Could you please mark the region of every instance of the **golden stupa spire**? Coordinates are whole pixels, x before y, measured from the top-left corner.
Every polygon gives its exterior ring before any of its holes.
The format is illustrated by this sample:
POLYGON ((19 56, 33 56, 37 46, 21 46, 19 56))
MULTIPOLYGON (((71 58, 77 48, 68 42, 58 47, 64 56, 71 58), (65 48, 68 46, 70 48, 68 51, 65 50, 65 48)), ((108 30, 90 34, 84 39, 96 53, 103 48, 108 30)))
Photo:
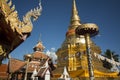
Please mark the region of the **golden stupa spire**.
POLYGON ((72 12, 69 28, 68 26, 68 31, 66 32, 66 36, 75 36, 76 34, 75 33, 75 29, 79 26, 81 25, 80 20, 78 13, 78 11, 76 6, 76 2, 77 1, 73 0, 72 7, 72 12))
POLYGON ((76 2, 77 1, 73 0, 72 11, 71 21, 71 25, 80 25, 80 19, 78 13, 78 11, 76 6, 76 2))

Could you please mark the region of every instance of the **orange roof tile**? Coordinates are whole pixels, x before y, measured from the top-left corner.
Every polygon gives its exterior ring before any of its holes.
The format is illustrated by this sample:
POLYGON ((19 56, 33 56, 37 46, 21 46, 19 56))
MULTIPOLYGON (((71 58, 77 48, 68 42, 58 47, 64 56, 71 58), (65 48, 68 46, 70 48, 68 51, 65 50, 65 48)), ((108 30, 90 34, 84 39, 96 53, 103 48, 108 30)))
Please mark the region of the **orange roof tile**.
POLYGON ((41 58, 39 59, 43 58, 41 59, 47 59, 49 57, 47 55, 42 52, 37 51, 33 53, 33 57, 36 58, 41 58))
POLYGON ((34 48, 40 48, 38 49, 44 50, 45 47, 43 45, 41 41, 39 41, 34 48))
POLYGON ((8 66, 7 64, 1 64, 0 67, 0 78, 5 79, 8 77, 8 72, 7 74, 8 66))
POLYGON ((9 72, 15 72, 21 68, 27 63, 21 60, 11 58, 9 61, 9 72))

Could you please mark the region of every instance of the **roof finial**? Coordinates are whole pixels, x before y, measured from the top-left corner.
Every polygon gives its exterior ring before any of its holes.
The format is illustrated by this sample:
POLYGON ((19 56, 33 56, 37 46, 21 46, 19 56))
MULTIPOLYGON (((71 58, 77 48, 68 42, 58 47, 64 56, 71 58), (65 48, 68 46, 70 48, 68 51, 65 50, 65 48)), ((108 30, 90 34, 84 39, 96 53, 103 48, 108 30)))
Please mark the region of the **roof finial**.
POLYGON ((78 15, 78 11, 76 6, 76 2, 77 1, 73 0, 72 11, 71 21, 80 21, 80 19, 78 15))
POLYGON ((76 1, 74 0, 73 1, 73 14, 77 13, 76 14, 78 13, 76 5, 76 1))

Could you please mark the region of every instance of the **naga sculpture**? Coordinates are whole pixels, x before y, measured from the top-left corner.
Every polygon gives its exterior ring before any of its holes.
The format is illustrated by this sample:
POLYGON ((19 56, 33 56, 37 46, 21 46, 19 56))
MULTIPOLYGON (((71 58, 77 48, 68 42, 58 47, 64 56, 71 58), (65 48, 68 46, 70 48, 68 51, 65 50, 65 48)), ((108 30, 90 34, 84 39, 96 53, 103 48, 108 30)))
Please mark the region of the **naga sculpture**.
MULTIPOLYGON (((28 12, 27 12, 25 16, 23 16, 23 21, 21 21, 19 20, 17 11, 13 11, 15 10, 15 6, 13 5, 11 8, 12 12, 7 16, 6 21, 11 23, 9 24, 12 26, 12 30, 15 31, 17 31, 22 37, 22 33, 30 33, 32 31, 33 25, 31 21, 32 17, 34 22, 34 20, 38 20, 37 19, 41 14, 42 8, 41 3, 40 1, 39 6, 39 7, 33 9, 35 10, 32 10, 28 12)), ((8 3, 9 7, 10 6, 12 5, 12 1, 10 0, 8 3)))
POLYGON ((40 7, 39 8, 37 7, 36 9, 32 10, 26 14, 23 18, 23 22, 21 22, 21 26, 23 26, 21 28, 23 33, 26 32, 28 33, 32 31, 32 27, 33 27, 31 20, 31 17, 33 17, 33 21, 37 20, 37 19, 39 16, 42 9, 41 4, 39 4, 40 7))
POLYGON ((12 0, 0 0, 0 61, 1 61, 8 56, 11 51, 12 51, 18 46, 28 37, 31 32, 33 28, 32 20, 33 21, 34 21, 38 19, 38 18, 41 14, 42 9, 41 2, 40 0, 39 2, 39 6, 28 12, 27 12, 25 16, 24 15, 22 20, 19 19, 17 11, 15 9, 15 5, 12 5, 12 0))

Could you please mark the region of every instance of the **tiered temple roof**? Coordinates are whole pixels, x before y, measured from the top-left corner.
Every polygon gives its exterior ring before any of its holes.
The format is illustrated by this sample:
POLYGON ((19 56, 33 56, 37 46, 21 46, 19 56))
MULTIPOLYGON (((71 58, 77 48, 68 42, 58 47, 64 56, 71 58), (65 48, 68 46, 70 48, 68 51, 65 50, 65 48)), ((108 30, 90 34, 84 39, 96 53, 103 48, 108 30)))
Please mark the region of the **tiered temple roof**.
POLYGON ((23 76, 20 77, 23 78, 24 78, 24 76, 26 70, 27 68, 27 71, 28 75, 29 73, 28 78, 31 78, 32 75, 35 70, 36 70, 38 74, 35 76, 39 77, 44 78, 44 76, 47 70, 51 71, 50 72, 50 75, 52 75, 51 72, 55 67, 54 66, 52 62, 52 61, 49 56, 46 55, 43 51, 44 51, 44 47, 41 41, 39 42, 38 42, 36 46, 33 48, 34 52, 28 55, 31 55, 31 57, 26 57, 28 54, 24 55, 24 57, 25 61, 20 60, 12 58, 9 59, 9 63, 8 67, 9 66, 8 70, 9 74, 12 74, 11 77, 14 78, 13 76, 16 75, 23 75, 23 76), (29 60, 27 59, 29 58, 29 60))
POLYGON ((13 58, 11 58, 10 57, 9 62, 8 66, 9 64, 8 68, 8 72, 11 73, 19 72, 20 69, 26 65, 26 62, 24 61, 13 58))

